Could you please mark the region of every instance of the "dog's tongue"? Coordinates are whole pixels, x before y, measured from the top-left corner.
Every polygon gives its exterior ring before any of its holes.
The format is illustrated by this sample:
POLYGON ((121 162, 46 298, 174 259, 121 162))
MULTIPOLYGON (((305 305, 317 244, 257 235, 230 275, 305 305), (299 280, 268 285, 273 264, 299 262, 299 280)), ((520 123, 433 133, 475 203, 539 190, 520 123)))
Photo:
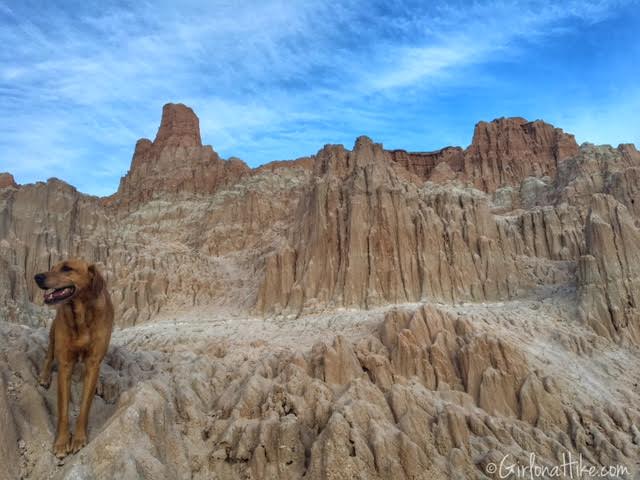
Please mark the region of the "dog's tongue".
POLYGON ((44 295, 45 300, 49 301, 54 300, 65 297, 71 293, 71 289, 70 287, 66 287, 66 288, 58 290, 53 290, 52 292, 46 293, 44 295))

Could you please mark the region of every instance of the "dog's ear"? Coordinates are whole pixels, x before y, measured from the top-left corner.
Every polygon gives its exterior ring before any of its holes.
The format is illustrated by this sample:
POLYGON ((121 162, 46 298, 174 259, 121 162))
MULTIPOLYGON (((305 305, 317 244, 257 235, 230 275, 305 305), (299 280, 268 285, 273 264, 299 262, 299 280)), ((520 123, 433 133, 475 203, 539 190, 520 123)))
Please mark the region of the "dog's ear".
POLYGON ((104 279, 94 264, 91 264, 88 269, 92 277, 91 290, 95 296, 99 295, 105 286, 105 282, 104 279))

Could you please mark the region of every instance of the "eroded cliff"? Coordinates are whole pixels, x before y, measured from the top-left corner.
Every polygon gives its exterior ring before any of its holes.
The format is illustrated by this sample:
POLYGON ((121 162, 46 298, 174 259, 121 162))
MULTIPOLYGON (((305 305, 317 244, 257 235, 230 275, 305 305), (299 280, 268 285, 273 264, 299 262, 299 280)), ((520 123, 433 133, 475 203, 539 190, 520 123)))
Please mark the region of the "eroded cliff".
POLYGON ((511 463, 527 465, 532 453, 545 465, 558 464, 563 455, 581 456, 589 466, 625 465, 630 479, 640 471, 640 372, 640 159, 635 146, 577 146, 572 136, 544 122, 512 118, 478 123, 469 148, 450 147, 433 153, 389 151, 365 136, 357 139, 352 149, 329 144, 312 156, 251 169, 238 159, 224 160, 201 141, 198 117, 185 105, 167 104, 154 142, 142 138, 136 145, 131 166, 115 194, 107 198, 88 197, 58 179, 18 186, 9 173, 0 175, 0 418, 6 427, 0 435, 0 452, 9 465, 0 478, 102 478, 117 471, 119 478, 408 478, 498 478, 488 468, 508 455, 511 463), (68 255, 96 261, 107 276, 119 328, 102 371, 88 447, 59 466, 47 451, 52 435, 55 394, 35 386, 51 311, 44 308, 31 277, 68 255))

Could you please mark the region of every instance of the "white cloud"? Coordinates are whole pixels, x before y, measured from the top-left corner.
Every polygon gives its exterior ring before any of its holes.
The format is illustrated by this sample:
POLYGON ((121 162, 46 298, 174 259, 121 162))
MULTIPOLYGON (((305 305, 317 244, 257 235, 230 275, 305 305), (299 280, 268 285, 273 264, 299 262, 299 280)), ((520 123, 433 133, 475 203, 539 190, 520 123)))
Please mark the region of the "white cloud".
POLYGON ((8 168, 24 179, 45 178, 55 171, 64 173, 72 183, 85 182, 87 189, 104 188, 105 176, 111 176, 112 189, 116 189, 119 171, 126 172, 136 137, 154 137, 163 103, 179 100, 192 106, 200 116, 203 139, 225 155, 244 153, 248 160, 260 161, 312 153, 324 141, 341 141, 347 134, 383 131, 400 123, 388 106, 405 106, 416 88, 421 95, 426 84, 439 87, 480 82, 481 72, 470 76, 468 69, 499 58, 516 58, 521 44, 541 41, 573 27, 569 20, 591 23, 603 20, 617 4, 612 2, 566 2, 550 5, 540 2, 440 3, 409 6, 397 0, 386 2, 312 0, 308 1, 258 0, 247 2, 119 2, 97 8, 81 4, 75 12, 47 2, 36 11, 20 4, 10 7, 0 3, 0 95, 0 128, 1 170, 8 168), (101 168, 86 168, 99 163, 101 168))
POLYGON ((406 87, 431 79, 449 80, 447 73, 471 65, 498 59, 508 58, 518 52, 518 41, 534 42, 546 37, 556 35, 563 30, 571 28, 563 23, 570 19, 587 20, 591 22, 601 21, 611 13, 611 2, 564 2, 553 5, 537 2, 490 2, 476 3, 463 7, 452 4, 441 5, 437 12, 413 19, 414 28, 424 28, 424 38, 415 39, 408 45, 392 45, 384 55, 384 64, 369 76, 367 85, 374 90, 406 87))

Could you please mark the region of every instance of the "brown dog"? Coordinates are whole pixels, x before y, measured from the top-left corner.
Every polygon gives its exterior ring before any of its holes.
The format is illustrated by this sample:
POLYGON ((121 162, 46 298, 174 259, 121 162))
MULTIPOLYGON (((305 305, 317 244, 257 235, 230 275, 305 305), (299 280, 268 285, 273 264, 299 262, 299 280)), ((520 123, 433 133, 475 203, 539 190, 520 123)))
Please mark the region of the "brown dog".
POLYGON ((113 326, 113 306, 103 278, 94 265, 78 259, 71 259, 57 264, 48 272, 36 274, 34 278, 37 284, 42 290, 48 290, 44 294, 45 305, 56 305, 57 313, 50 330, 47 356, 40 378, 41 385, 48 389, 50 381, 53 358, 58 361, 58 416, 57 433, 53 448, 54 453, 59 459, 70 453, 75 453, 87 444, 87 427, 89 412, 95 391, 101 363, 107 351, 113 326), (69 409, 71 377, 75 362, 81 359, 84 361, 85 371, 80 411, 72 439, 69 429, 69 409))

